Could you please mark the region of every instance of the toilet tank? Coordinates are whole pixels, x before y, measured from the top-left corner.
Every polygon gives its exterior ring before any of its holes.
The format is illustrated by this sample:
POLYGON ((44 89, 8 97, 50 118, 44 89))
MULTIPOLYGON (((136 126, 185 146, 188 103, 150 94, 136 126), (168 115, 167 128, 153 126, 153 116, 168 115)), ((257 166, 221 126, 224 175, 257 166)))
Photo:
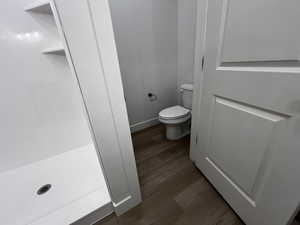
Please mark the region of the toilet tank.
POLYGON ((183 107, 184 107, 188 109, 192 109, 192 105, 193 91, 193 84, 182 84, 180 88, 181 95, 183 107))

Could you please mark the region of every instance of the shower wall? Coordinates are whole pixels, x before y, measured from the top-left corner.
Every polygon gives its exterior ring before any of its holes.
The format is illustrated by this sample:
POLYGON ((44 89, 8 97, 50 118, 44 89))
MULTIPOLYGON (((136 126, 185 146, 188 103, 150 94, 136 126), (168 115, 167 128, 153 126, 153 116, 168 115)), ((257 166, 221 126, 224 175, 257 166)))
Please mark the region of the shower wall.
POLYGON ((105 180, 90 133, 83 106, 82 99, 76 78, 68 64, 68 52, 60 29, 60 25, 54 3, 46 0, 4 0, 1 4, 0 27, 0 67, 1 71, 0 94, 0 184, 1 188, 0 197, 0 208, 0 218, 1 224, 10 225, 29 225, 70 224, 99 208, 110 204, 111 200, 105 180))
POLYGON ((110 0, 110 4, 119 59, 126 100, 130 123, 133 128, 145 124, 157 121, 158 112, 162 109, 177 104, 177 0, 126 0, 122 1, 116 0, 110 0), (158 97, 150 99, 148 98, 148 93, 153 93, 158 97))
POLYGON ((75 79, 72 75, 65 56, 61 55, 42 54, 43 50, 53 45, 59 40, 57 28, 52 15, 24 11, 24 8, 33 2, 28 0, 2 1, 0 20, 0 66, 1 70, 0 95, 0 141, 1 145, 0 152, 0 172, 11 169, 56 155, 91 143, 90 135, 81 103, 81 97, 75 79))

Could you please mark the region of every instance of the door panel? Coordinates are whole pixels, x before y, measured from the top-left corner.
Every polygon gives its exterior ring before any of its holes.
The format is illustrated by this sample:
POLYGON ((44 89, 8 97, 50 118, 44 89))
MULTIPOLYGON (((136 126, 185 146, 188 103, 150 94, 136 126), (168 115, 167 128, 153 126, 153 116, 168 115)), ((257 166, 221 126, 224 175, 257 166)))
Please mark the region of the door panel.
POLYGON ((240 1, 233 0, 229 0, 225 2, 223 10, 223 17, 224 29, 222 26, 223 34, 223 48, 221 62, 236 62, 259 61, 296 60, 298 61, 300 54, 300 45, 297 45, 300 38, 299 22, 300 6, 300 2, 297 0, 289 0, 285 1, 279 0, 256 0, 248 1, 244 0, 240 1))
POLYGON ((196 164, 244 221, 249 225, 280 225, 287 224, 292 214, 300 204, 300 140, 300 65, 299 61, 300 51, 300 30, 296 29, 300 16, 300 1, 292 0, 285 1, 273 0, 208 0, 205 52, 206 61, 204 70, 202 97, 199 115, 195 115, 200 120, 198 132, 198 150, 196 164))
POLYGON ((276 123, 286 118, 285 117, 256 108, 229 100, 224 99, 219 97, 215 97, 212 124, 212 129, 210 135, 210 139, 208 147, 210 150, 208 154, 209 158, 237 185, 248 195, 252 197, 252 190, 266 150, 267 150, 269 138, 276 123))

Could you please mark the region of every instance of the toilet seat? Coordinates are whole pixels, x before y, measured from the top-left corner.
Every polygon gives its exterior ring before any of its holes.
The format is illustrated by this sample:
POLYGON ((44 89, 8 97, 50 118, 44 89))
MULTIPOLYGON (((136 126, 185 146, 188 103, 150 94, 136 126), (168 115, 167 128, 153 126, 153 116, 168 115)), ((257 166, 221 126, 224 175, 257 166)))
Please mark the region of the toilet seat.
POLYGON ((186 118, 184 117, 190 118, 190 110, 178 105, 176 106, 170 107, 163 110, 159 113, 159 118, 165 120, 176 120, 186 118))

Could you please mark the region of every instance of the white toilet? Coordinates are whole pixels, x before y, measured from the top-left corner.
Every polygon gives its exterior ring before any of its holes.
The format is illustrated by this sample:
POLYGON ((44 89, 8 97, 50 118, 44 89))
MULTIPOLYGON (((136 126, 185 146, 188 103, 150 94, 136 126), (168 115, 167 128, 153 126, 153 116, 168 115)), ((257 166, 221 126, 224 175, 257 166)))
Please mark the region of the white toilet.
POLYGON ((183 84, 180 89, 181 97, 183 106, 178 105, 167 108, 163 110, 159 113, 159 121, 164 124, 166 125, 166 136, 168 140, 177 140, 189 134, 190 132, 190 127, 192 103, 193 89, 193 85, 191 84, 183 84))

